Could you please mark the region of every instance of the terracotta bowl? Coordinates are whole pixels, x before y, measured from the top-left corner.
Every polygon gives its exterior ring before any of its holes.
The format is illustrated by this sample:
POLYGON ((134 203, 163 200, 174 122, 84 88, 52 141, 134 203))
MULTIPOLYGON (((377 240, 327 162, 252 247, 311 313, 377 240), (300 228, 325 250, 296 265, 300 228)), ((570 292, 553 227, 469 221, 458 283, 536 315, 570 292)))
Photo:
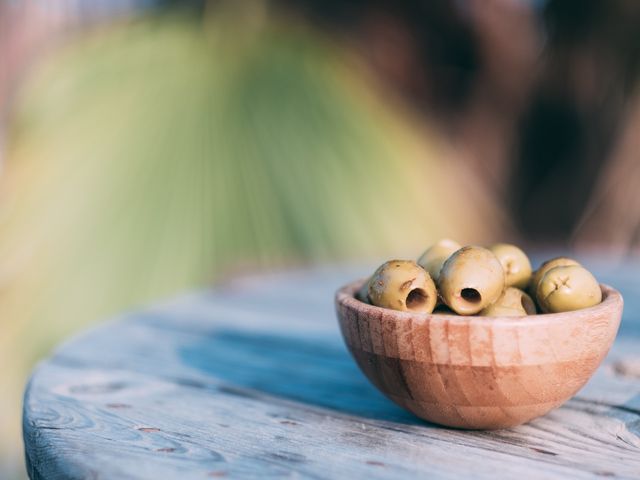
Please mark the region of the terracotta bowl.
POLYGON ((452 427, 471 429, 495 429, 519 425, 542 415, 559 406, 575 394, 591 377, 611 347, 618 329, 623 308, 623 297, 613 288, 601 284, 604 299, 599 305, 578 311, 520 317, 466 317, 447 314, 420 314, 396 311, 373 306, 357 300, 353 295, 364 281, 357 281, 338 290, 335 300, 341 331, 347 346, 362 371, 375 386, 394 402, 428 421, 452 427))

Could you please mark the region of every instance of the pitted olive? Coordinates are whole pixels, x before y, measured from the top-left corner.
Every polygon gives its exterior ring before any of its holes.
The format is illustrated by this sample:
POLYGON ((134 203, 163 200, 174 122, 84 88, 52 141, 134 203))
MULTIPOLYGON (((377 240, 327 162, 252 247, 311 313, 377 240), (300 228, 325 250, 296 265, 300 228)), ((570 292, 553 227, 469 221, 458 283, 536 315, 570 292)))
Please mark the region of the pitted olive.
POLYGON ((496 302, 482 310, 479 315, 494 317, 503 316, 523 316, 536 314, 536 308, 534 302, 528 294, 518 288, 512 287, 508 287, 496 302))
POLYGON ((427 272, 413 261, 397 260, 392 260, 385 263, 378 268, 369 282, 368 296, 372 304, 381 307, 404 311, 431 313, 436 305, 437 295, 435 284, 427 272))
POLYGON ((461 315, 473 315, 495 302, 503 292, 505 285, 505 277, 503 268, 497 257, 490 251, 484 248, 475 246, 467 246, 457 251, 446 260, 441 270, 439 278, 439 285, 441 298, 452 310, 461 315))
POLYGON ((417 263, 429 273, 433 280, 437 283, 440 271, 444 263, 448 257, 461 248, 461 245, 454 241, 449 239, 442 239, 428 248, 420 257, 417 262, 417 263))
POLYGON ((555 267, 547 271, 540 281, 537 288, 536 297, 539 305, 544 312, 553 313, 577 310, 593 306, 601 302, 602 298, 602 291, 595 277, 583 267, 575 265, 555 267))
POLYGON ((503 243, 499 243, 493 245, 489 248, 496 256, 502 265, 505 275, 505 283, 507 287, 512 286, 521 289, 526 288, 530 280, 532 272, 531 264, 528 257, 521 249, 514 245, 503 243))
POLYGON ((550 269, 561 266, 569 266, 573 265, 580 266, 578 262, 570 258, 566 257, 557 257, 543 263, 532 275, 528 290, 531 295, 535 297, 536 295, 537 287, 539 283, 542 278, 550 269))

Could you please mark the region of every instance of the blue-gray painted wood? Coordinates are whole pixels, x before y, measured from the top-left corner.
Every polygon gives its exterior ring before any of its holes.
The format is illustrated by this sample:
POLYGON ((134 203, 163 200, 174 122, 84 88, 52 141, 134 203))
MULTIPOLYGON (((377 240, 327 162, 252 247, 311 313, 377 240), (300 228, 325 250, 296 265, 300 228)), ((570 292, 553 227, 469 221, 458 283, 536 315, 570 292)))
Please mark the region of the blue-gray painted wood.
POLYGON ((626 303, 622 332, 607 360, 590 383, 563 407, 525 426, 494 432, 465 432, 428 425, 395 406, 370 386, 351 360, 341 340, 333 312, 332 296, 336 287, 362 274, 364 269, 327 268, 243 278, 212 291, 195 293, 106 323, 66 343, 36 369, 26 390, 23 421, 28 473, 32 479, 172 479, 300 477, 305 478, 496 478, 640 478, 640 283, 638 263, 615 268, 594 264, 601 280, 622 289, 626 303))

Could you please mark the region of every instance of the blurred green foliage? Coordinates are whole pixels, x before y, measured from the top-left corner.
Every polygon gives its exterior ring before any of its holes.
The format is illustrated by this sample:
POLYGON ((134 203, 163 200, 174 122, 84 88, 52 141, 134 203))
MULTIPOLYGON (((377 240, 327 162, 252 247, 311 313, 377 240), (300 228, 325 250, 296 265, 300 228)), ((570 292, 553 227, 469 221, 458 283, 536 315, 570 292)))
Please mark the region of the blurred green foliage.
POLYGON ((83 33, 39 67, 21 92, 11 133, 0 208, 0 301, 3 313, 0 323, 0 359, 7 374, 2 438, 15 439, 19 393, 29 367, 56 342, 78 327, 134 305, 215 280, 231 268, 258 268, 304 262, 368 259, 383 255, 416 256, 421 248, 441 236, 481 240, 500 227, 494 206, 454 165, 443 161, 448 151, 424 125, 414 126, 378 98, 379 93, 356 60, 307 31, 258 18, 238 25, 230 14, 203 21, 172 17, 132 20, 94 32, 83 33))

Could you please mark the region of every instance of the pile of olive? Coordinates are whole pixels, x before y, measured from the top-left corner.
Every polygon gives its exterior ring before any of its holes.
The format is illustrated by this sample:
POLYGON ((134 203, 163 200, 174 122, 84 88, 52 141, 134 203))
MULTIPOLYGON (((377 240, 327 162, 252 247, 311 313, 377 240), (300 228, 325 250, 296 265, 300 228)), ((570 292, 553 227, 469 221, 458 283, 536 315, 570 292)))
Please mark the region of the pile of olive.
POLYGON ((507 316, 521 316, 534 314, 540 311, 547 313, 570 311, 589 307, 601 303, 602 295, 600 287, 594 276, 576 261, 565 257, 556 258, 543 263, 537 271, 533 272, 527 255, 519 248, 513 245, 501 243, 486 248, 475 246, 462 246, 452 240, 444 239, 427 249, 416 262, 405 260, 392 260, 382 264, 356 294, 360 300, 377 306, 396 310, 429 313, 436 309, 450 310, 460 315, 507 316))

